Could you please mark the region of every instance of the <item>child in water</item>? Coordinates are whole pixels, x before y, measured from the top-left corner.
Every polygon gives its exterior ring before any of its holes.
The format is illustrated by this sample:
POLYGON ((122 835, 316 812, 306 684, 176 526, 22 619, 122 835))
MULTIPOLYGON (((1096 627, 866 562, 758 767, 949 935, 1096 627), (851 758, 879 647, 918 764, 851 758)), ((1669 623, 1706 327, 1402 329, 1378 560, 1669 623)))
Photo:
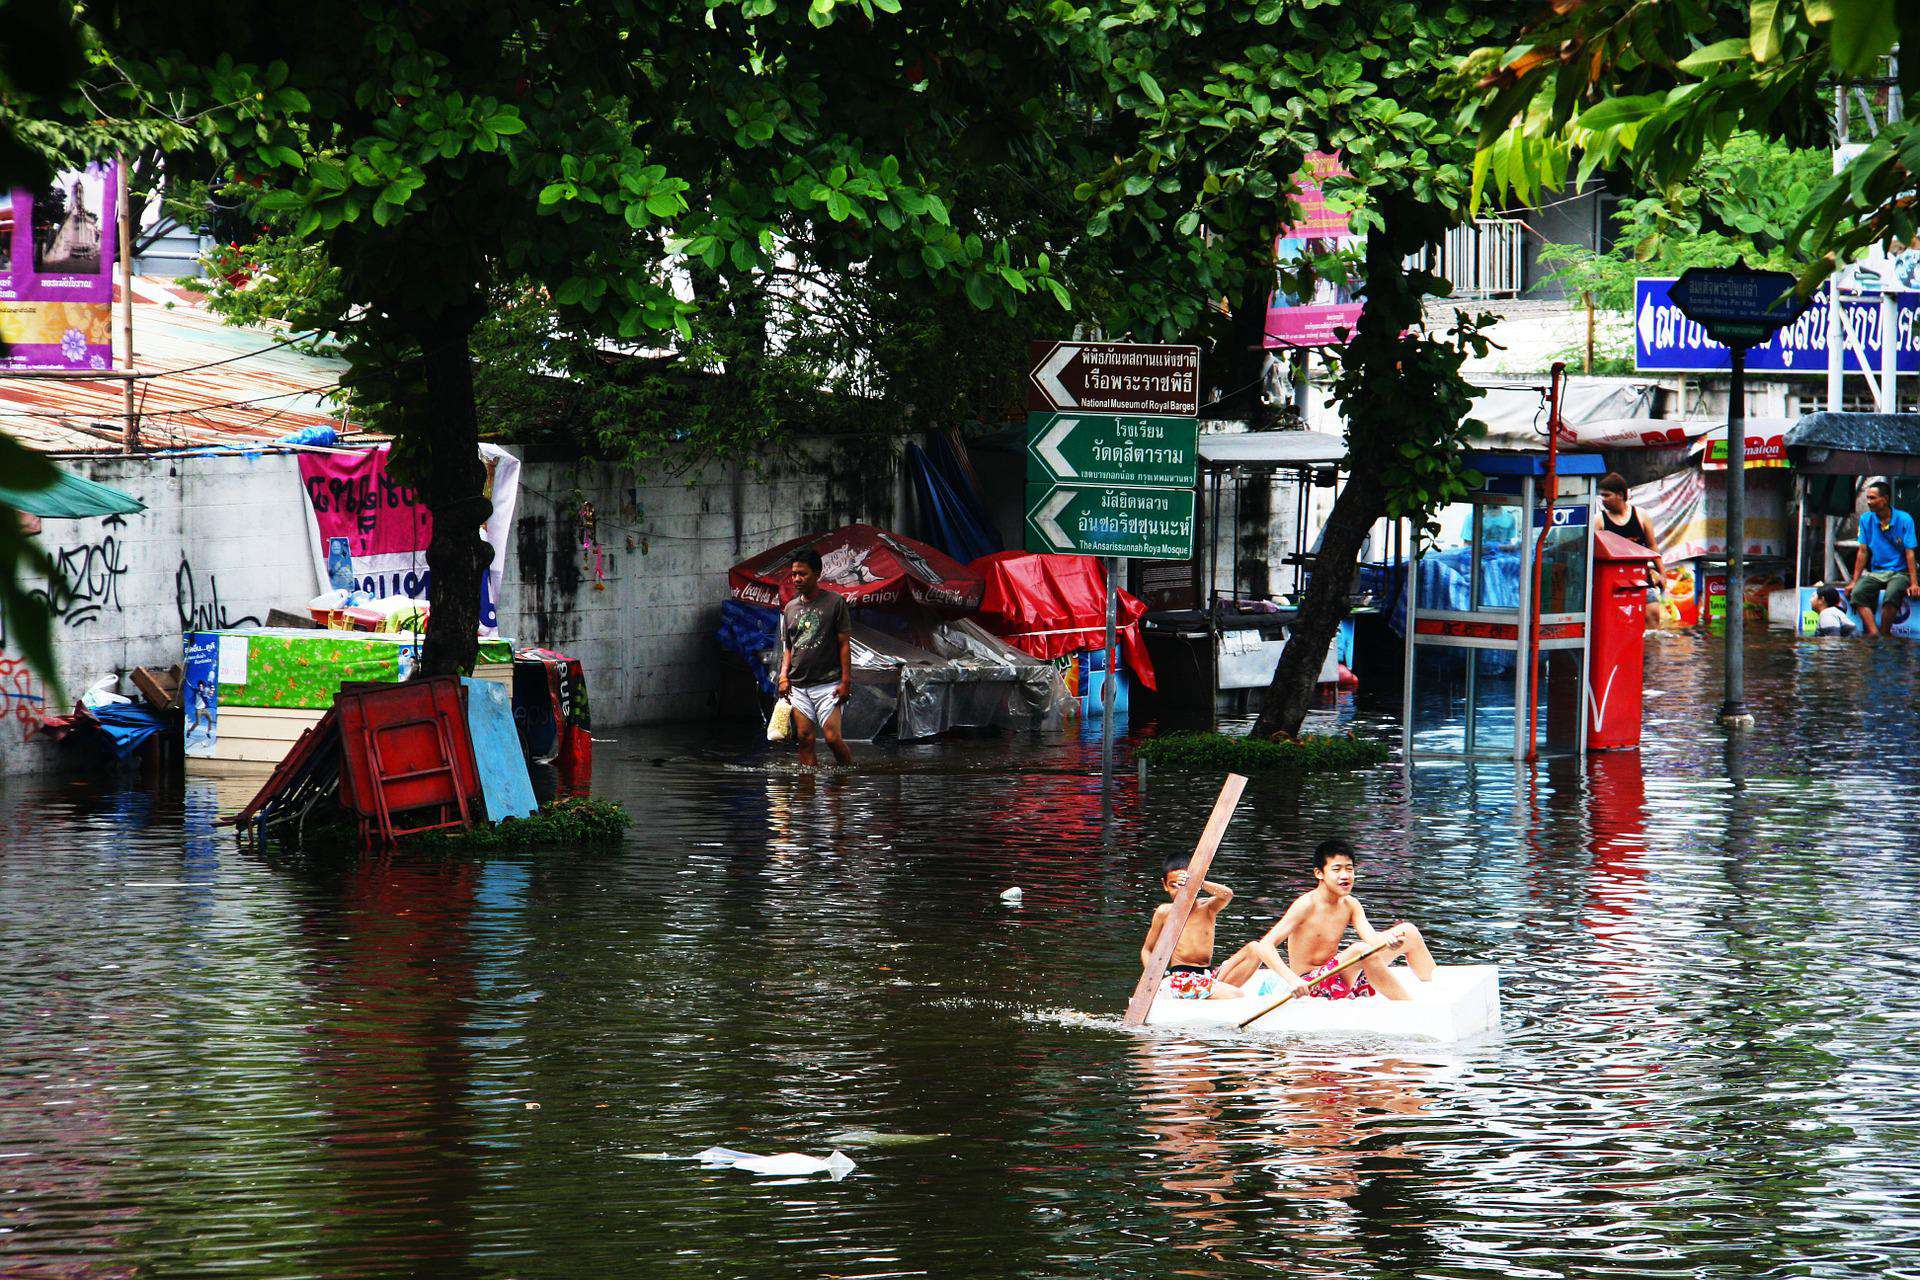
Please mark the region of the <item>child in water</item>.
MULTIPOLYGON (((1218 980, 1211 964, 1218 916, 1234 896, 1231 888, 1208 880, 1201 885, 1203 896, 1196 900, 1174 948, 1166 977, 1162 980, 1159 996, 1180 999, 1231 999, 1243 994, 1238 987, 1218 980)), ((1175 898, 1188 880, 1191 855, 1177 853, 1165 859, 1162 884, 1170 899, 1175 898)), ((1171 900, 1157 908, 1139 955, 1143 968, 1147 967, 1173 909, 1171 900)), ((1293 982, 1299 983, 1270 946, 1271 967, 1293 982)), ((1246 969, 1249 977, 1259 968, 1258 960, 1246 969)))
POLYGON ((1297 898, 1276 925, 1261 938, 1244 946, 1219 967, 1219 981, 1245 983, 1252 979, 1280 941, 1286 941, 1288 976, 1309 986, 1309 995, 1332 999, 1383 996, 1391 1000, 1410 1000, 1410 993, 1389 966, 1395 954, 1404 954, 1415 978, 1430 981, 1437 967, 1417 927, 1403 921, 1382 934, 1372 927, 1359 900, 1352 896, 1355 877, 1354 853, 1348 841, 1336 838, 1321 842, 1312 858, 1316 887, 1297 898), (1384 939, 1390 944, 1362 963, 1358 971, 1329 976, 1341 963, 1384 939), (1350 927, 1360 942, 1342 953, 1341 943, 1350 927))

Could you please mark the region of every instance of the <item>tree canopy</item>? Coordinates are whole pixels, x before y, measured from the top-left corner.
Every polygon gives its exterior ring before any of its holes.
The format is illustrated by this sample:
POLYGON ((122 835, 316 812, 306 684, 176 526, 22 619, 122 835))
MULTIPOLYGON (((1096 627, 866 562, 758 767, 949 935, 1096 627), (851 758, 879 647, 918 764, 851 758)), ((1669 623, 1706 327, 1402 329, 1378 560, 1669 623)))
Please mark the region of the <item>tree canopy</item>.
POLYGON ((751 362, 754 313, 769 305, 764 280, 850 272, 1009 313, 1036 297, 1058 312, 1067 295, 1054 258, 1030 221, 1007 217, 980 172, 1050 154, 1047 102, 1062 91, 1043 31, 1053 11, 954 3, 903 8, 894 0, 814 0, 808 8, 754 0, 712 5, 693 23, 681 5, 556 0, 512 6, 402 6, 351 0, 288 9, 192 0, 151 14, 126 14, 112 37, 133 80, 180 118, 205 122, 209 146, 286 236, 319 246, 333 275, 328 307, 302 318, 341 338, 357 403, 396 435, 396 456, 436 515, 433 613, 422 669, 450 670, 471 660, 481 554, 470 336, 503 297, 533 297, 568 334, 648 348, 690 343, 723 311, 735 320, 729 367, 751 362))
MULTIPOLYGON (((1510 44, 1485 46, 1473 58, 1481 92, 1467 114, 1481 129, 1476 176, 1497 191, 1526 199, 1602 168, 1622 167, 1659 191, 1685 180, 1705 154, 1724 146, 1742 129, 1789 142, 1829 142, 1834 89, 1853 85, 1878 92, 1884 86, 1887 58, 1903 35, 1920 47, 1920 7, 1894 0, 1683 0, 1661 6, 1618 0, 1565 4, 1510 44)), ((1889 240, 1907 244, 1920 229, 1920 204, 1913 195, 1920 170, 1920 137, 1911 118, 1884 125, 1864 148, 1814 189, 1787 236, 1807 260, 1802 287, 1809 286, 1866 246, 1889 240)), ((1899 63, 1898 86, 1905 95, 1920 90, 1920 58, 1899 63)))

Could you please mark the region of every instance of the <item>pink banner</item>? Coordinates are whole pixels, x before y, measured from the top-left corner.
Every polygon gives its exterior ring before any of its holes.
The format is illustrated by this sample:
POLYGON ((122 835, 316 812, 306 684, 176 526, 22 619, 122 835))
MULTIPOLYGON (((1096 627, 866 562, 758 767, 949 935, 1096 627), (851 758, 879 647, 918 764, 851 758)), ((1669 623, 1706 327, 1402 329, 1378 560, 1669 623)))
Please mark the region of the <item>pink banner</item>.
MULTIPOLYGON (((1345 172, 1336 156, 1314 152, 1307 157, 1309 175, 1302 180, 1295 196, 1300 219, 1283 229, 1276 243, 1276 272, 1286 271, 1304 258, 1316 257, 1358 245, 1345 212, 1328 206, 1324 190, 1325 179, 1345 172)), ((1310 298, 1276 291, 1270 303, 1266 323, 1266 346, 1271 347, 1342 345, 1357 323, 1362 307, 1339 281, 1317 280, 1310 298)))
POLYGON ((59 174, 39 190, 13 188, 0 203, 0 240, 5 256, 0 263, 0 367, 15 369, 96 370, 112 366, 111 309, 117 248, 118 167, 110 163, 59 174))
POLYGON ((351 454, 329 453, 301 453, 298 464, 314 512, 323 545, 331 546, 333 538, 347 539, 347 552, 357 559, 376 555, 424 553, 432 538, 431 516, 414 491, 392 479, 387 470, 388 450, 384 447, 351 454))

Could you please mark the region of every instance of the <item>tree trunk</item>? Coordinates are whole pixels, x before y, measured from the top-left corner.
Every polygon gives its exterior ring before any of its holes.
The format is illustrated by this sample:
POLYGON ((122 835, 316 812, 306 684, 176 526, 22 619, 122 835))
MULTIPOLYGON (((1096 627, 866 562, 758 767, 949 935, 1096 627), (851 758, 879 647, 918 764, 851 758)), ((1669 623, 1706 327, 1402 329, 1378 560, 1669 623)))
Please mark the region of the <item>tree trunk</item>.
POLYGON ((420 335, 426 400, 414 420, 421 430, 412 443, 418 492, 433 517, 433 530, 426 557, 430 574, 430 614, 417 675, 469 675, 476 659, 484 574, 493 557, 479 530, 492 512, 485 490, 485 468, 480 459, 470 352, 471 319, 444 320, 442 325, 420 335))
POLYGON ((1340 622, 1346 617, 1359 556, 1372 525, 1388 512, 1390 498, 1381 463, 1405 442, 1422 439, 1422 408, 1431 404, 1431 388, 1412 385, 1426 374, 1410 372, 1408 335, 1421 320, 1420 289, 1404 267, 1405 259, 1435 234, 1434 211, 1407 200, 1389 197, 1381 201, 1381 224, 1368 235, 1365 264, 1365 304, 1351 342, 1339 356, 1342 368, 1336 391, 1346 420, 1349 476, 1328 519, 1304 598, 1252 732, 1263 737, 1296 736, 1314 697, 1318 672, 1340 622))
POLYGON ((1341 621, 1346 617, 1359 556, 1374 523, 1385 514, 1385 491, 1374 472, 1362 470, 1354 472, 1342 489, 1327 520, 1321 545, 1299 609, 1253 730, 1257 736, 1295 736, 1314 700, 1318 674, 1341 621))

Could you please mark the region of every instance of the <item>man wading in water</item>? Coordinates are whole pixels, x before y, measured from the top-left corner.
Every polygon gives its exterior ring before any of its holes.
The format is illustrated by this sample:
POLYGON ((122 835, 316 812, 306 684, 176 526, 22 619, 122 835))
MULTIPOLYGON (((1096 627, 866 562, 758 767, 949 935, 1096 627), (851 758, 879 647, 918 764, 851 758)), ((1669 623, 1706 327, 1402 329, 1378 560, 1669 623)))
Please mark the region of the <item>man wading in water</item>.
POLYGON ((811 548, 803 548, 792 557, 791 572, 796 594, 782 607, 782 662, 778 685, 779 694, 789 700, 794 714, 798 760, 805 767, 815 764, 814 737, 818 730, 840 765, 851 765, 852 755, 841 735, 841 709, 851 692, 850 612, 842 595, 820 588, 821 558, 811 548))

